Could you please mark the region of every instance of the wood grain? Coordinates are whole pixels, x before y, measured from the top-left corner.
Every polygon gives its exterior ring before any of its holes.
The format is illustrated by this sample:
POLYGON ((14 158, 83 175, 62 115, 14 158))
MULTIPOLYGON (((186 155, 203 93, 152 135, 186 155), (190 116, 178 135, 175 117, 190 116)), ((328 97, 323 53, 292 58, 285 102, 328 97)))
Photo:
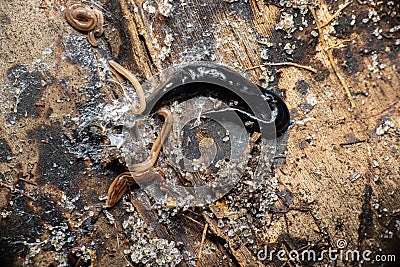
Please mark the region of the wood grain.
MULTIPOLYGON (((396 224, 399 220, 400 180, 399 156, 400 94, 398 32, 389 30, 399 23, 386 6, 379 10, 381 21, 363 23, 372 7, 354 1, 336 17, 338 25, 329 25, 322 30, 328 46, 335 46, 342 40, 352 40, 330 50, 336 66, 349 88, 356 107, 349 111, 350 103, 318 36, 313 16, 308 11, 304 16, 308 24, 303 30, 294 30, 291 40, 285 37, 286 33, 275 28, 285 13, 297 14, 296 27, 301 24, 298 7, 281 7, 277 1, 217 1, 201 0, 173 1, 171 14, 165 16, 156 10, 162 1, 116 0, 89 2, 104 12, 106 36, 99 38, 98 49, 90 47, 84 35, 70 28, 63 16, 64 1, 37 1, 9 1, 0 7, 0 97, 2 115, 0 119, 0 181, 9 187, 0 187, 0 261, 9 266, 21 266, 26 259, 31 266, 58 265, 65 261, 71 248, 84 246, 95 252, 90 259, 97 266, 122 266, 132 264, 128 254, 123 253, 133 242, 122 223, 131 215, 122 202, 106 213, 102 207, 108 187, 124 166, 119 157, 107 150, 107 140, 91 128, 81 129, 76 121, 97 112, 99 106, 112 101, 107 96, 102 63, 112 58, 129 69, 142 81, 164 69, 177 64, 203 60, 224 64, 244 74, 255 83, 281 92, 292 113, 293 124, 288 135, 284 163, 274 166, 272 176, 278 180, 278 198, 262 219, 252 214, 245 201, 225 206, 223 214, 236 214, 217 218, 214 208, 191 208, 168 217, 169 223, 160 219, 164 211, 153 207, 153 200, 138 189, 131 188, 130 200, 138 217, 148 226, 147 241, 158 239, 174 241, 182 257, 181 266, 295 266, 295 261, 263 261, 257 258, 257 251, 267 246, 278 249, 299 249, 314 242, 319 249, 336 246, 337 239, 346 239, 348 249, 371 250, 375 253, 399 255, 400 233, 396 224), (273 66, 246 70, 265 62, 292 62, 316 68, 317 74, 291 66, 273 66), (254 243, 244 242, 244 234, 234 234, 241 219, 259 230, 246 232, 254 243), (203 246, 201 260, 196 263, 205 223, 209 226, 203 246), (51 243, 57 232, 61 235, 59 250, 51 243), (283 49, 287 43, 297 45, 292 54, 283 49), (379 27, 387 37, 377 38, 373 33, 379 27), (13 186, 35 199, 10 191, 13 186), (150 13, 145 1, 156 8, 154 13, 150 13), (260 53, 267 50, 268 60, 261 59, 260 53), (37 254, 28 254, 38 247, 42 248, 37 254), (351 26, 353 14, 357 19, 351 26)), ((339 7, 337 2, 318 0, 313 6, 321 24, 329 20, 339 7)), ((326 260, 311 265, 322 266, 326 260)))

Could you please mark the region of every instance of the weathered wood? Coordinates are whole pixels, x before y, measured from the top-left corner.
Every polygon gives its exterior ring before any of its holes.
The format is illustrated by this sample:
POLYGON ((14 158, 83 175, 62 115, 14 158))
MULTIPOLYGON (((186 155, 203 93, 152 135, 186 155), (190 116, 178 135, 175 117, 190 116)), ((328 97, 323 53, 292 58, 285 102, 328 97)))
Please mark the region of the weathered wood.
MULTIPOLYGON (((138 265, 129 257, 147 247, 154 249, 156 243, 171 254, 175 247, 181 258, 179 266, 294 266, 296 261, 263 260, 256 257, 266 244, 269 249, 299 250, 337 248, 337 240, 345 239, 349 249, 362 251, 368 249, 375 254, 395 254, 398 260, 400 208, 399 127, 400 123, 399 35, 399 5, 379 2, 376 6, 353 2, 343 9, 328 26, 322 27, 339 8, 339 2, 319 1, 304 7, 303 14, 297 6, 281 6, 278 1, 212 1, 206 0, 168 1, 113 0, 87 3, 103 11, 106 22, 106 34, 99 39, 99 48, 93 48, 87 42, 85 35, 72 29, 63 17, 64 1, 6 1, 0 5, 0 97, 2 115, 0 119, 0 262, 5 266, 56 266, 66 263, 67 256, 77 259, 69 249, 78 247, 90 259, 87 265, 108 266, 138 265), (104 68, 107 59, 113 59, 126 66, 142 81, 170 66, 191 61, 207 60, 225 64, 247 75, 254 83, 280 90, 292 112, 294 122, 289 132, 284 163, 274 167, 277 200, 261 215, 251 210, 259 204, 253 199, 240 199, 248 193, 234 191, 215 207, 174 211, 154 206, 153 200, 138 189, 131 189, 132 194, 111 210, 104 210, 104 196, 113 179, 124 167, 117 151, 110 149, 107 139, 94 129, 81 127, 86 118, 98 114, 100 105, 110 102, 111 91, 104 68), (266 62, 273 63, 291 62, 317 69, 316 74, 302 68, 283 65, 249 69, 266 62), (202 259, 197 263, 203 230, 207 222, 209 226, 202 249, 202 259), (314 11, 323 36, 319 36, 311 9, 314 11), (296 14, 293 18, 283 23, 285 14, 296 14), (350 110, 349 91, 355 106, 350 110)), ((317 266, 327 262, 326 258, 321 262, 311 263, 317 266)), ((169 255, 157 255, 162 261, 169 255)), ((245 191, 247 187, 242 184, 238 188, 245 191)))

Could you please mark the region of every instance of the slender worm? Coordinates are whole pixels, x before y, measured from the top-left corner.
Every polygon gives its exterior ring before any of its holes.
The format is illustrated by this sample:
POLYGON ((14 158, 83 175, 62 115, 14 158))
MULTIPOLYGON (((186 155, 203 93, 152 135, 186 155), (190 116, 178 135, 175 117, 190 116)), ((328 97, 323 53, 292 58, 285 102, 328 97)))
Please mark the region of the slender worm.
POLYGON ((156 113, 164 117, 165 121, 162 128, 160 133, 154 142, 151 149, 149 157, 141 163, 135 164, 132 165, 132 170, 135 172, 143 172, 151 168, 155 163, 157 159, 162 146, 171 128, 173 121, 171 114, 169 110, 165 108, 162 108, 156 113))
POLYGON ((103 35, 104 31, 103 24, 104 26, 104 20, 103 13, 97 9, 93 9, 93 13, 94 12, 96 16, 98 21, 97 25, 95 29, 95 36, 98 37, 102 35, 103 35))
POLYGON ((165 121, 163 125, 160 133, 154 142, 148 158, 144 161, 140 163, 132 165, 133 172, 126 172, 122 173, 115 178, 108 191, 108 197, 106 203, 106 207, 112 207, 119 201, 126 191, 129 183, 140 183, 147 182, 154 179, 158 181, 165 181, 165 175, 161 169, 153 167, 157 159, 162 146, 171 128, 173 122, 172 118, 171 113, 167 108, 162 108, 156 113, 164 117, 165 121))
POLYGON ((131 109, 134 114, 142 114, 146 107, 146 102, 143 90, 140 83, 134 75, 126 69, 116 62, 110 59, 109 64, 115 71, 116 71, 130 81, 134 88, 137 94, 139 101, 139 107, 138 107, 134 104, 133 104, 131 109))
POLYGON ((128 187, 128 178, 132 178, 129 172, 124 172, 116 177, 110 186, 108 190, 108 196, 106 202, 106 207, 111 207, 113 206, 119 201, 126 191, 128 187))
POLYGON ((106 203, 106 207, 111 207, 115 205, 122 197, 128 188, 128 184, 142 183, 150 181, 154 179, 162 183, 165 179, 165 175, 160 168, 152 168, 146 171, 138 173, 134 172, 133 173, 129 172, 124 172, 118 175, 113 182, 109 188, 108 193, 108 197, 106 203))
POLYGON ((78 30, 88 32, 88 40, 90 44, 96 47, 98 43, 95 38, 101 36, 104 32, 103 26, 104 20, 102 12, 96 9, 93 9, 86 5, 81 3, 75 3, 66 8, 65 13, 65 17, 69 24, 74 28, 78 30))

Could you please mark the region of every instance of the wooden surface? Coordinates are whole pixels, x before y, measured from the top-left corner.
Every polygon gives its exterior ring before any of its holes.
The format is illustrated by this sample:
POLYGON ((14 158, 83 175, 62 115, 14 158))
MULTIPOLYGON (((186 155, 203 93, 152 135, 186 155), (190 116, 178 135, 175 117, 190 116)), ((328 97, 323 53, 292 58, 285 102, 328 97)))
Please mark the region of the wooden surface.
MULTIPOLYGON (((87 3, 103 11, 106 23, 104 37, 98 38, 99 48, 90 47, 84 35, 71 28, 64 18, 65 1, 51 0, 33 1, 3 1, 0 6, 0 75, 1 79, 0 154, 0 227, 0 266, 63 266, 72 247, 80 247, 90 264, 97 266, 123 266, 133 264, 130 255, 144 253, 147 246, 154 251, 154 243, 162 246, 156 257, 150 257, 149 266, 154 266, 156 258, 167 261, 166 256, 171 255, 182 266, 295 266, 295 261, 263 261, 257 258, 257 252, 265 247, 290 250, 314 245, 316 250, 335 248, 339 239, 346 239, 348 249, 369 250, 379 254, 396 254, 398 264, 400 239, 399 96, 399 37, 399 5, 350 3, 328 26, 322 28, 324 36, 319 36, 311 10, 315 10, 319 26, 323 25, 339 8, 340 1, 317 1, 315 5, 303 6, 303 16, 298 6, 281 6, 278 1, 220 1, 202 0, 172 1, 171 12, 161 11, 162 1, 115 0, 87 3), (166 208, 152 207, 152 199, 135 189, 117 206, 109 210, 102 209, 107 188, 123 166, 116 151, 108 148, 105 137, 79 125, 99 110, 102 104, 110 102, 110 87, 106 86, 105 61, 113 59, 130 69, 142 82, 163 69, 179 63, 203 60, 225 64, 248 76, 254 83, 280 90, 292 112, 294 122, 288 135, 284 162, 275 166, 270 179, 276 179, 276 202, 266 208, 256 201, 249 208, 243 184, 211 208, 172 211, 166 208), (247 70, 266 62, 272 63, 291 62, 314 68, 317 73, 298 67, 283 65, 247 70), (282 22, 285 14, 296 14, 295 25, 282 22), (348 91, 353 96, 354 108, 348 97, 348 91), (223 218, 218 219, 218 209, 222 210, 223 218), (203 229, 208 228, 202 245, 203 229), (164 241, 171 245, 171 249, 163 247, 164 241), (341 41, 345 41, 342 46, 333 47, 341 41), (297 29, 304 20, 303 30, 297 29), (287 50, 295 44, 293 52, 287 50)), ((321 262, 310 263, 316 266, 326 264, 326 258, 321 262)), ((391 262, 381 266, 397 266, 391 262)), ((340 261, 334 264, 341 266, 346 262, 340 261)), ((374 267, 378 263, 365 263, 374 267)))

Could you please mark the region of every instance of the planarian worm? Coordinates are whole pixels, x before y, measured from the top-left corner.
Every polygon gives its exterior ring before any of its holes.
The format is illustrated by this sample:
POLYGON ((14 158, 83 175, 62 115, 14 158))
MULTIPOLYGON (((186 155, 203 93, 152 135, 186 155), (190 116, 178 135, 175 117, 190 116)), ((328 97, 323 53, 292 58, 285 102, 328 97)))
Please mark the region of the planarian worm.
POLYGON ((111 207, 115 205, 119 201, 126 191, 128 187, 128 184, 138 183, 142 183, 150 181, 154 179, 157 181, 161 182, 165 181, 165 175, 160 168, 152 168, 144 172, 124 172, 118 175, 113 182, 109 188, 108 192, 108 196, 106 202, 106 207, 111 207))
POLYGON ((137 79, 133 74, 116 62, 110 59, 109 64, 115 71, 116 71, 130 81, 134 88, 137 94, 139 101, 139 107, 138 107, 134 104, 133 104, 131 109, 134 114, 140 114, 145 110, 146 106, 146 102, 143 90, 141 85, 137 79))
POLYGON ((106 203, 106 207, 111 207, 115 205, 120 199, 126 191, 129 183, 140 183, 147 182, 154 179, 158 181, 165 181, 165 175, 161 169, 153 167, 157 159, 163 143, 171 128, 173 122, 172 118, 171 113, 167 108, 162 108, 156 113, 164 117, 165 121, 163 125, 160 133, 157 137, 152 146, 149 157, 144 161, 140 163, 132 165, 133 172, 126 172, 122 173, 115 178, 108 191, 108 197, 106 203))
POLYGON ((106 202, 106 207, 111 207, 115 205, 125 193, 128 187, 128 182, 129 178, 132 179, 132 177, 129 172, 124 172, 116 177, 110 186, 108 190, 108 196, 106 202))
POLYGON ((158 113, 156 114, 163 116, 165 120, 165 121, 162 128, 160 133, 157 137, 153 144, 151 149, 150 154, 147 159, 140 163, 132 165, 132 170, 135 172, 143 172, 151 168, 155 163, 158 157, 158 155, 165 140, 171 128, 173 121, 171 114, 171 112, 166 108, 162 108, 156 112, 158 113))
POLYGON ((65 13, 65 17, 69 24, 74 28, 78 30, 88 32, 88 40, 92 46, 98 46, 98 42, 95 40, 95 36, 97 37, 101 36, 104 32, 103 26, 104 20, 102 12, 96 9, 93 9, 86 5, 81 3, 75 3, 66 8, 65 13))

